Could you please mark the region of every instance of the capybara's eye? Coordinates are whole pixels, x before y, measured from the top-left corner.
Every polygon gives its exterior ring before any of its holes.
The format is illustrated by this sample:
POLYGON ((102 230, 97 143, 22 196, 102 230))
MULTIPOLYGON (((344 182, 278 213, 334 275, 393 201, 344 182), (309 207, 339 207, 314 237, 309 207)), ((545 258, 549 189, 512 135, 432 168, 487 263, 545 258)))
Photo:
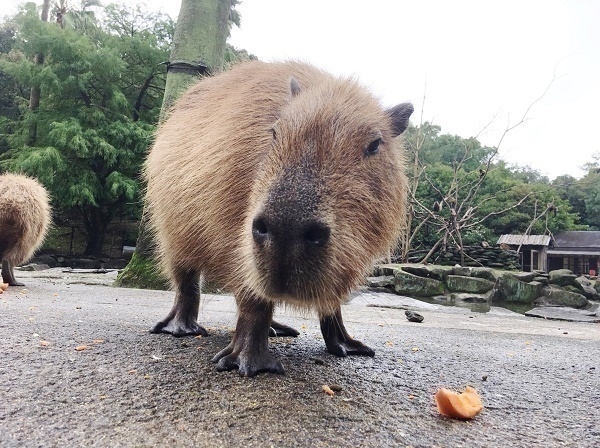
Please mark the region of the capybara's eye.
POLYGON ((274 139, 276 139, 277 135, 275 128, 272 128, 271 130, 273 138, 274 139))
POLYGON ((381 139, 377 139, 370 143, 365 150, 365 155, 366 157, 374 155, 378 153, 381 142, 381 139))

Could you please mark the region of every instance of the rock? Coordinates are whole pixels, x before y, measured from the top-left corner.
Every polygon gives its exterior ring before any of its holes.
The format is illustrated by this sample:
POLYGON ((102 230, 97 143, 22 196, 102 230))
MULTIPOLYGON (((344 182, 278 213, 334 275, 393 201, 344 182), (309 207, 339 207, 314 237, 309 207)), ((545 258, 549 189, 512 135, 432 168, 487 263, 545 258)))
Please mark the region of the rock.
POLYGON ((449 275, 453 272, 453 268, 451 266, 431 265, 417 264, 415 265, 403 265, 401 266, 404 271, 415 275, 428 278, 432 278, 437 280, 444 281, 448 275, 449 275))
POLYGON ((16 270, 23 271, 31 271, 29 272, 36 271, 41 271, 45 270, 50 269, 50 266, 46 264, 31 263, 20 267, 15 267, 16 270))
POLYGON ((398 264, 392 264, 394 263, 390 264, 382 264, 377 266, 375 270, 375 271, 377 275, 375 276, 384 276, 389 275, 394 276, 397 271, 400 270, 402 265, 398 264))
POLYGON ((537 276, 532 280, 538 282, 545 286, 549 284, 549 280, 548 277, 537 276))
POLYGON ((525 313, 526 316, 539 317, 546 319, 571 321, 578 322, 589 322, 600 323, 600 317, 597 312, 586 310, 580 310, 567 307, 537 307, 525 313))
POLYGON ((596 291, 600 294, 600 281, 598 280, 595 281, 593 286, 596 291))
POLYGON ((488 266, 494 268, 499 268, 501 269, 505 267, 506 266, 502 263, 492 262, 493 263, 489 263, 488 266))
POLYGON ((519 280, 511 275, 506 275, 500 278, 499 278, 494 287, 492 294, 493 301, 500 301, 526 303, 532 303, 534 300, 542 295, 542 285, 537 282, 533 282, 526 283, 519 280))
POLYGON ((567 269, 558 269, 560 270, 549 271, 549 278, 550 284, 554 284, 560 286, 566 286, 572 284, 577 276, 571 271, 567 269))
POLYGON ((395 273, 394 277, 394 289, 398 294, 412 296, 428 297, 443 294, 445 289, 444 283, 438 280, 417 276, 404 271, 402 269, 398 269, 395 273))
POLYGON ((580 293, 584 295, 587 299, 594 300, 600 300, 600 293, 594 288, 594 284, 584 276, 580 276, 575 279, 573 285, 578 288, 580 293))
POLYGON ((413 265, 402 265, 402 269, 406 272, 422 277, 430 277, 431 273, 427 265, 421 264, 415 264, 413 265))
POLYGON ((393 286, 394 279, 394 275, 381 275, 383 276, 371 277, 367 277, 366 282, 367 286, 375 288, 385 287, 389 286, 393 286))
POLYGON ((421 323, 424 319, 424 317, 418 313, 414 312, 410 310, 405 310, 405 314, 407 318, 410 322, 414 322, 421 323))
POLYGON ((588 300, 582 294, 576 293, 554 286, 548 286, 543 288, 542 295, 539 299, 535 301, 535 305, 552 306, 558 306, 576 308, 583 308, 589 304, 588 300))
POLYGON ((471 303, 487 303, 489 300, 489 295, 484 294, 468 293, 452 293, 450 296, 453 301, 461 301, 471 303))
POLYGON ((31 264, 41 264, 49 266, 49 268, 54 268, 59 266, 59 261, 54 256, 50 255, 40 255, 35 257, 31 260, 31 264))
POLYGON ((536 276, 536 272, 514 272, 509 274, 514 277, 523 282, 529 282, 533 281, 536 276))
POLYGON ((495 273, 493 269, 486 267, 476 267, 471 270, 471 277, 482 278, 493 282, 497 282, 496 281, 498 277, 495 273))
POLYGON ((592 300, 596 300, 600 299, 600 295, 598 293, 593 287, 589 286, 583 286, 577 287, 570 285, 563 288, 570 292, 577 293, 582 295, 588 299, 592 300))
POLYGON ((461 276, 470 277, 471 275, 471 268, 469 267, 454 266, 452 270, 452 274, 456 276, 461 276))
POLYGON ((455 275, 449 275, 446 280, 447 285, 449 290, 453 292, 461 292, 481 294, 490 291, 494 286, 494 282, 481 278, 470 277, 455 275))

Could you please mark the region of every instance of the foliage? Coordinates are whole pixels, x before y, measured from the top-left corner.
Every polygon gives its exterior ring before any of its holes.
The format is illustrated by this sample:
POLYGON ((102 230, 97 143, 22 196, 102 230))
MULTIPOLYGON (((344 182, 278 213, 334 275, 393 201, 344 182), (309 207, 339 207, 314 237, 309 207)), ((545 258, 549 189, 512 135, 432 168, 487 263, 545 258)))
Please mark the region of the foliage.
POLYGON ((139 7, 108 6, 103 21, 92 24, 92 16, 86 15, 85 27, 80 29, 74 20, 64 28, 53 22, 41 22, 32 4, 27 4, 13 20, 16 38, 8 53, 0 54, 0 73, 15 84, 14 95, 19 106, 17 119, 6 114, 3 118, 3 136, 10 147, 2 156, 1 168, 29 173, 39 178, 51 192, 54 209, 60 214, 78 210, 88 232, 87 254, 100 255, 106 226, 116 217, 137 217, 140 210, 140 190, 138 181, 142 161, 150 141, 160 108, 165 79, 165 69, 160 63, 166 61, 173 28, 172 20, 156 14, 144 14, 139 7), (27 94, 31 85, 38 85, 42 93, 38 111, 30 111, 27 106, 27 94), (29 125, 33 122, 37 125, 36 141, 27 146, 29 125), (45 56, 41 66, 34 63, 34 56, 39 53, 45 56))

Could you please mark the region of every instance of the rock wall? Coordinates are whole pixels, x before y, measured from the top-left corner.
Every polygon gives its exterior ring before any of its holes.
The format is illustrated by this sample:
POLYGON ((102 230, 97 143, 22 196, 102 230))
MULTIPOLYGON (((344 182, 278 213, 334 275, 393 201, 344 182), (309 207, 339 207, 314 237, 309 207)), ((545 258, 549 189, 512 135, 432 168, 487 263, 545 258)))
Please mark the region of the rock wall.
MULTIPOLYGON (((465 260, 464 266, 476 267, 480 266, 512 271, 521 269, 519 255, 515 250, 505 250, 498 247, 464 246, 465 260)), ((461 263, 461 257, 459 248, 455 246, 448 246, 445 252, 438 250, 429 261, 439 265, 449 265, 453 266, 461 263)), ((428 250, 413 250, 408 252, 408 263, 419 263, 428 252, 428 250)))
POLYGON ((474 302, 513 302, 547 306, 563 306, 575 308, 586 308, 589 304, 588 300, 600 301, 600 295, 597 289, 598 281, 592 282, 584 277, 577 277, 569 270, 559 270, 546 273, 542 271, 526 272, 509 272, 483 267, 469 267, 414 264, 388 264, 378 266, 375 271, 376 277, 369 277, 366 284, 371 287, 384 287, 392 289, 398 294, 413 297, 438 297, 445 296, 451 300, 460 300, 474 302))

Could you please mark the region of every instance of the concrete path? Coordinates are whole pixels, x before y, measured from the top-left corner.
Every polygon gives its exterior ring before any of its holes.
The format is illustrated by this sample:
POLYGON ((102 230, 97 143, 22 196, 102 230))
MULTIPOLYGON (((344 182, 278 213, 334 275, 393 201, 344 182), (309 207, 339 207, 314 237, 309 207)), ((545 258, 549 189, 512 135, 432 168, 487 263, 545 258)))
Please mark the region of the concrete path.
POLYGON ((112 274, 69 275, 55 270, 17 274, 27 287, 12 287, 0 296, 0 447, 59 447, 70 446, 137 447, 169 446, 176 447, 406 447, 600 447, 600 324, 564 322, 530 318, 497 309, 487 314, 471 313, 468 309, 443 307, 394 296, 363 293, 342 310, 350 333, 376 350, 376 358, 336 358, 326 353, 315 316, 279 311, 278 319, 301 330, 300 337, 271 339, 271 349, 286 367, 286 376, 262 375, 247 380, 235 372, 219 373, 209 359, 229 342, 235 322, 234 299, 224 296, 204 296, 201 321, 210 330, 211 337, 178 339, 148 333, 148 328, 170 310, 173 293, 109 288, 112 274), (467 384, 476 387, 483 399, 485 410, 471 421, 456 421, 439 416, 432 396, 441 386, 461 391, 467 384), (414 309, 426 317, 422 324, 407 322, 402 307, 414 309), (336 383, 343 390, 331 398, 322 392, 321 385, 336 383))

